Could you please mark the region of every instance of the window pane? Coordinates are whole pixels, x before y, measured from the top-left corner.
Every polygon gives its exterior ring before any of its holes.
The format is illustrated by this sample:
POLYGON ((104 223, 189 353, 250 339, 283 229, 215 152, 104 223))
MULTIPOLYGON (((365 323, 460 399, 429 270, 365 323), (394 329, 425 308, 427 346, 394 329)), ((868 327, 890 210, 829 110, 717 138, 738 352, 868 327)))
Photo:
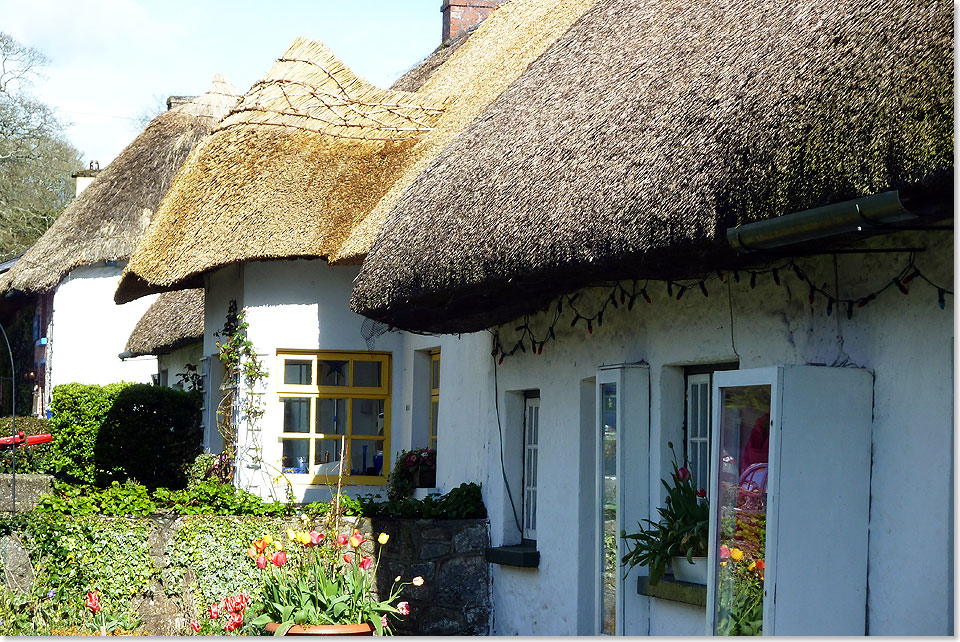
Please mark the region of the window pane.
POLYGON ((439 356, 437 356, 432 359, 431 389, 439 390, 440 386, 439 373, 439 369, 440 365, 439 356))
POLYGON ((720 440, 718 544, 733 552, 720 561, 717 582, 718 599, 717 634, 724 635, 761 634, 764 582, 762 568, 765 556, 767 485, 767 463, 769 446, 771 385, 721 387, 720 440), (754 625, 748 632, 743 627, 744 621, 754 625))
POLYGON ((306 433, 310 432, 309 420, 310 414, 310 405, 311 399, 298 397, 295 398, 285 397, 280 399, 284 405, 284 410, 283 431, 290 433, 306 433))
POLYGON ((347 419, 346 404, 347 400, 342 398, 324 398, 318 400, 316 433, 321 434, 327 434, 331 435, 340 434, 346 434, 347 419))
MULTIPOLYGON (((336 476, 339 472, 341 445, 340 439, 317 439, 315 442, 315 451, 314 455, 315 459, 314 473, 320 475, 331 475, 336 476)), ((345 474, 349 473, 348 469, 343 471, 345 474)))
POLYGON ((383 440, 357 440, 355 439, 350 441, 350 473, 354 475, 374 475, 378 476, 382 474, 383 446, 383 440))
POLYGON ((284 384, 301 385, 312 385, 311 360, 284 360, 284 384))
POLYGON ((307 473, 309 462, 309 439, 283 439, 283 443, 281 467, 283 472, 290 473, 307 473))
POLYGON ((353 361, 354 381, 353 385, 356 387, 373 387, 378 388, 382 386, 381 369, 382 363, 378 361, 353 361))
POLYGON ((431 407, 431 437, 435 439, 438 433, 437 427, 438 425, 438 408, 439 406, 438 401, 433 401, 431 407))
POLYGON ((601 384, 602 454, 602 466, 603 484, 601 493, 602 509, 602 531, 603 539, 601 545, 603 565, 602 571, 601 606, 602 621, 601 626, 601 634, 616 635, 616 584, 619 568, 616 497, 617 493, 617 392, 615 384, 601 384))
POLYGON ((352 435, 376 435, 383 436, 384 418, 384 401, 376 399, 352 399, 352 435))
POLYGON ((324 386, 348 386, 348 361, 322 360, 318 362, 319 381, 319 385, 324 386))

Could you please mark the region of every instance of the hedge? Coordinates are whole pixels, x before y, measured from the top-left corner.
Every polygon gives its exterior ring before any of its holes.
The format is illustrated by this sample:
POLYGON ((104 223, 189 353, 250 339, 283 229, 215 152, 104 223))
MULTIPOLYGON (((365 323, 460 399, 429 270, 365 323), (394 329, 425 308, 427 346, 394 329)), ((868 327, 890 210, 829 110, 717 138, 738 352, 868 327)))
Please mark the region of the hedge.
POLYGON ((52 437, 50 461, 59 474, 78 481, 106 487, 112 481, 135 480, 149 487, 183 488, 186 484, 184 469, 200 453, 202 436, 200 394, 144 384, 119 383, 102 386, 72 383, 54 387, 52 398, 50 426, 52 437))

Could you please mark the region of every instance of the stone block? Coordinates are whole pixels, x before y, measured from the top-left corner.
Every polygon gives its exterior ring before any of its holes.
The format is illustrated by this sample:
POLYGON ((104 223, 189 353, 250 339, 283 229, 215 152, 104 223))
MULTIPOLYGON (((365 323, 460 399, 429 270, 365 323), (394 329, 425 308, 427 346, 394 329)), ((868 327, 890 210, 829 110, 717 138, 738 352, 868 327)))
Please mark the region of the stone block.
POLYGON ((469 553, 481 554, 486 549, 488 540, 485 525, 477 524, 478 525, 467 526, 458 532, 454 537, 454 546, 457 553, 464 554, 471 554, 469 553))
POLYGON ((489 599, 489 576, 488 565, 482 556, 463 558, 456 558, 446 561, 441 567, 438 574, 436 595, 439 603, 454 603, 466 605, 479 605, 487 603, 489 599))
POLYGON ((435 606, 430 606, 425 609, 419 619, 419 633, 429 635, 454 635, 463 634, 465 630, 465 622, 462 614, 454 609, 435 606))
POLYGON ((427 541, 420 544, 419 555, 419 559, 424 560, 429 560, 443 557, 449 554, 451 548, 449 543, 445 542, 435 542, 427 541))
POLYGON ((19 537, 15 533, 0 539, 4 554, 4 563, 3 567, 5 584, 8 589, 24 594, 29 594, 32 590, 35 578, 33 566, 30 560, 29 555, 19 537))

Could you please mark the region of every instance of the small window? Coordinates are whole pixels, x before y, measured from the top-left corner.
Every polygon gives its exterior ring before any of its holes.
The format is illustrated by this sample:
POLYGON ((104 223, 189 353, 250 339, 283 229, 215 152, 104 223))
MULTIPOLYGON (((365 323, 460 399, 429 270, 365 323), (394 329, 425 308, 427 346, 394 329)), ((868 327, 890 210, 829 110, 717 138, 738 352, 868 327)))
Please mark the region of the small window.
POLYGON ((430 377, 431 381, 430 390, 431 395, 430 418, 430 448, 436 450, 437 446, 438 421, 440 383, 440 350, 435 350, 430 352, 431 360, 431 364, 430 377))
POLYGON ((321 484, 335 480, 342 462, 344 475, 352 483, 380 484, 385 482, 388 471, 384 455, 389 452, 389 353, 295 352, 278 352, 278 359, 283 378, 276 391, 283 406, 283 423, 281 429, 281 470, 287 474, 301 476, 300 483, 321 484))
POLYGON ((710 475, 711 417, 711 397, 713 372, 739 368, 739 363, 725 363, 703 366, 693 366, 685 368, 685 388, 684 443, 683 453, 688 461, 690 470, 698 486, 705 489, 709 485, 710 475))
POLYGON ((539 397, 528 397, 525 401, 523 448, 523 476, 522 537, 526 540, 536 540, 537 516, 538 451, 539 433, 539 411, 540 401, 539 397))

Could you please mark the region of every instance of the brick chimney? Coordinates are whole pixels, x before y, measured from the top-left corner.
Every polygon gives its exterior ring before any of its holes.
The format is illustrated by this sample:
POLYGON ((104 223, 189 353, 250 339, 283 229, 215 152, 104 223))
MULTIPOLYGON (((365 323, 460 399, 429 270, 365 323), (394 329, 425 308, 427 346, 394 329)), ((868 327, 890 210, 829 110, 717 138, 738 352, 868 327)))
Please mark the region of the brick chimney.
POLYGON ((454 37, 478 25, 494 10, 501 4, 502 0, 444 0, 441 7, 442 17, 442 42, 446 42, 450 38, 454 37))

